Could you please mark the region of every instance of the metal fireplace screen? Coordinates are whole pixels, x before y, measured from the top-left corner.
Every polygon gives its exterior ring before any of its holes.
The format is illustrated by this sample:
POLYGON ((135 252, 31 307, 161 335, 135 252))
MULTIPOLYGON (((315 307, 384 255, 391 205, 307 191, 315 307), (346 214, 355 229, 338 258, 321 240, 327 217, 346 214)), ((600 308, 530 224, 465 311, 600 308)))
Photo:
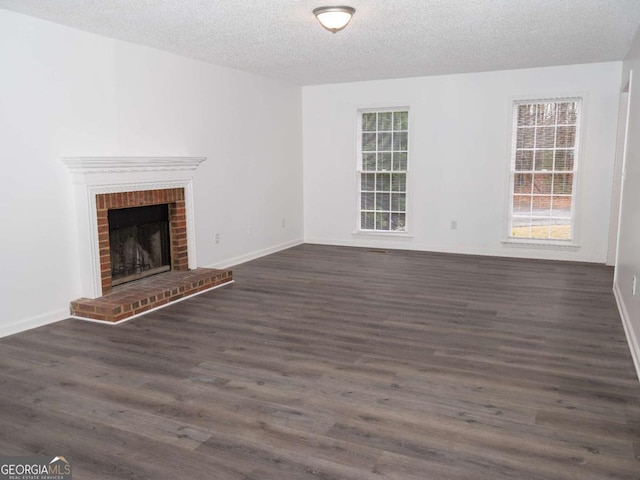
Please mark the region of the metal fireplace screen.
POLYGON ((108 215, 111 263, 112 285, 117 285, 166 271, 171 270, 168 204, 109 210, 108 215))

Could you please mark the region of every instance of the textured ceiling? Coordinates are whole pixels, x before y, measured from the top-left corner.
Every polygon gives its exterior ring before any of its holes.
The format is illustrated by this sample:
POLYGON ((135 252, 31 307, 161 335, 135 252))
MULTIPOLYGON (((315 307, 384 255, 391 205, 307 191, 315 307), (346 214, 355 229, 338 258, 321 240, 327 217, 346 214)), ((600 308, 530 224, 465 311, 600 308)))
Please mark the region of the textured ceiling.
POLYGON ((622 60, 640 23, 640 0, 341 0, 336 2, 317 0, 0 0, 0 7, 38 17, 84 30, 165 50, 189 57, 303 85, 572 64, 622 60), (343 31, 333 34, 321 28, 311 13, 316 6, 342 4, 352 5, 357 11, 350 25, 343 31))

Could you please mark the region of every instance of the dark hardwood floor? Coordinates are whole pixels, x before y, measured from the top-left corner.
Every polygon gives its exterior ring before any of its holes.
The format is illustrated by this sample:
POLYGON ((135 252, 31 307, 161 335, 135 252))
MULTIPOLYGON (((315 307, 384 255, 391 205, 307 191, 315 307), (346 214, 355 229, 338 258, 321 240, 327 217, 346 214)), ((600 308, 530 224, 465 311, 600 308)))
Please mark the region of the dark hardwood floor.
POLYGON ((235 284, 160 310, 116 327, 68 320, 0 340, 0 455, 62 455, 71 460, 76 480, 109 479, 270 479, 561 480, 640 479, 640 389, 611 290, 612 270, 603 266, 510 259, 304 245, 233 268, 235 284))

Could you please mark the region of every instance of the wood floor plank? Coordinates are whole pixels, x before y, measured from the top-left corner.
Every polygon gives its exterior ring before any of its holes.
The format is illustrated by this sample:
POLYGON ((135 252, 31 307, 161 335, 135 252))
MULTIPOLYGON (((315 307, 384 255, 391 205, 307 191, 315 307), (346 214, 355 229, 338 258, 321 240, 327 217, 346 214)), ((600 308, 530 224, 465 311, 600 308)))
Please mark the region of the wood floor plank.
POLYGON ((92 421, 91 417, 72 416, 53 410, 41 411, 32 404, 15 404, 11 411, 17 422, 0 421, 0 431, 4 433, 0 440, 0 449, 4 454, 23 455, 27 452, 40 455, 58 454, 61 450, 73 452, 73 456, 66 456, 72 463, 74 478, 89 479, 113 479, 204 478, 237 480, 243 478, 242 469, 232 468, 210 456, 186 449, 177 452, 173 445, 127 430, 92 421), (34 436, 31 429, 21 427, 27 417, 37 428, 38 435, 34 436))
POLYGON ((601 265, 312 245, 303 245, 234 267, 234 284, 112 327, 69 319, 0 340, 0 453, 9 455, 54 454, 71 458, 78 479, 150 479, 195 478, 239 480, 329 480, 599 480, 604 478, 636 480, 640 479, 640 389, 611 289, 612 269, 601 265))

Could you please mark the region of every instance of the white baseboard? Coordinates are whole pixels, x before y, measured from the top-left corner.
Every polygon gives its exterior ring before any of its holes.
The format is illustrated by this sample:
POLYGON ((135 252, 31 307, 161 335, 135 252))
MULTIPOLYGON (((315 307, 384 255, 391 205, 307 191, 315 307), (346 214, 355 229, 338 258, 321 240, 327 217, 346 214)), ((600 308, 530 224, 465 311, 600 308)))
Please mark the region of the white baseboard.
POLYGON ((613 291, 614 293, 624 329, 626 337, 639 381, 640 379, 640 342, 633 329, 629 315, 618 283, 614 283, 613 291))
POLYGON ((0 338, 19 333, 28 330, 49 324, 69 318, 70 318, 70 313, 68 307, 66 308, 57 310, 43 314, 22 319, 7 325, 0 324, 0 338))
POLYGON ((296 239, 294 240, 277 245, 229 259, 223 261, 215 264, 205 266, 205 268, 211 268, 222 269, 227 268, 259 258, 268 255, 299 245, 304 243, 303 239, 296 239))
POLYGON ((377 248, 405 250, 470 255, 549 260, 571 261, 604 264, 605 258, 597 258, 578 252, 551 248, 547 249, 519 246, 515 248, 511 246, 501 246, 497 248, 481 248, 473 246, 459 246, 426 244, 421 242, 416 242, 415 238, 407 237, 390 238, 386 236, 377 237, 373 236, 369 237, 365 236, 351 239, 334 239, 306 237, 304 243, 325 245, 346 246, 364 248, 377 248))

